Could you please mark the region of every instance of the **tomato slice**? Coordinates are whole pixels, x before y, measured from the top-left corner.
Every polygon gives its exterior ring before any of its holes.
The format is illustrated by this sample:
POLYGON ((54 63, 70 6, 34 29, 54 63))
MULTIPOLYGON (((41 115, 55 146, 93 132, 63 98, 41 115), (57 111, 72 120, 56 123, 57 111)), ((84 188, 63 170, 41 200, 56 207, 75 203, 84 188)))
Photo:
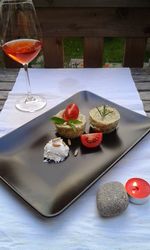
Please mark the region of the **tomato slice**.
POLYGON ((63 114, 63 117, 66 121, 71 120, 76 120, 77 119, 79 114, 79 110, 78 106, 74 103, 70 103, 69 106, 68 104, 63 114))
POLYGON ((99 132, 100 133, 97 133, 83 134, 80 136, 81 142, 85 147, 90 148, 94 148, 100 145, 101 141, 102 143, 103 134, 99 132))

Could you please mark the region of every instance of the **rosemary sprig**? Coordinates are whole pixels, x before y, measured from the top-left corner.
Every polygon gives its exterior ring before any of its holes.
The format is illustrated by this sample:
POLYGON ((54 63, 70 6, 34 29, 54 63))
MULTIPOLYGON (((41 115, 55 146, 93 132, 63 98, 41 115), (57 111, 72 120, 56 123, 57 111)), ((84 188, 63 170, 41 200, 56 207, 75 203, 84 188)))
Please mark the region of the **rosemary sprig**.
POLYGON ((109 111, 106 106, 107 105, 103 105, 103 109, 101 110, 97 107, 96 107, 98 111, 102 118, 103 119, 109 114, 113 112, 114 111, 109 111))

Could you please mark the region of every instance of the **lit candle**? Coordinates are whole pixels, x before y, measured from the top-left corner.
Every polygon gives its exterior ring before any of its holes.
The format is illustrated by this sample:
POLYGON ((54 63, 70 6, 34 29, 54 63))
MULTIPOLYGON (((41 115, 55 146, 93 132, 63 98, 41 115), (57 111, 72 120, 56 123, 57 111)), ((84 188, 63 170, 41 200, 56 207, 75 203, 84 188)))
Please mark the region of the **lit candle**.
POLYGON ((148 201, 150 194, 150 184, 146 181, 144 179, 138 178, 132 178, 128 180, 125 186, 126 191, 129 197, 129 201, 136 204, 143 204, 147 201, 148 201))

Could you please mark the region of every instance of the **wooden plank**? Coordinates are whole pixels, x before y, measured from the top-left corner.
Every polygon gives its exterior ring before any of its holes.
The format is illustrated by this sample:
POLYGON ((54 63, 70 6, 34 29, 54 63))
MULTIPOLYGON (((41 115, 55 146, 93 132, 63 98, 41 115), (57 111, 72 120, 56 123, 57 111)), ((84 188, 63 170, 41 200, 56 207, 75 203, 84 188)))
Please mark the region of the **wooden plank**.
POLYGON ((144 101, 144 109, 145 111, 150 113, 150 100, 148 101, 144 101))
POLYGON ((56 35, 59 37, 71 37, 75 36, 80 37, 126 37, 130 38, 143 37, 150 37, 150 8, 37 8, 37 12, 41 25, 43 32, 43 37, 56 37, 56 35))
POLYGON ((147 82, 136 82, 136 86, 139 92, 140 91, 150 91, 150 81, 145 81, 147 82))
POLYGON ((45 67, 56 68, 62 68, 64 63, 64 57, 63 46, 63 42, 62 38, 49 38, 47 37, 43 39, 43 45, 44 61, 44 65, 45 67))
POLYGON ((0 91, 6 91, 4 90, 9 91, 12 89, 12 88, 14 84, 14 82, 0 82, 0 91))
POLYGON ((144 69, 140 68, 136 69, 132 68, 131 71, 133 79, 134 80, 139 93, 144 106, 144 110, 146 111, 147 115, 149 115, 150 116, 150 85, 150 68, 146 68, 144 69))
POLYGON ((146 46, 146 39, 144 38, 127 38, 125 44, 125 49, 123 65, 125 67, 143 67, 144 58, 146 46))
POLYGON ((84 39, 84 67, 101 67, 103 63, 103 38, 97 38, 87 37, 85 38, 84 39))
POLYGON ((143 102, 144 101, 149 101, 150 99, 150 91, 142 91, 141 93, 140 91, 140 96, 143 102))
POLYGON ((1 101, 0 99, 0 111, 1 111, 4 105, 5 101, 1 101))
POLYGON ((150 5, 150 1, 148 0, 127 0, 89 0, 68 0, 54 0, 50 1, 44 0, 33 0, 34 3, 36 7, 149 7, 150 5))
POLYGON ((1 102, 3 99, 5 101, 8 95, 9 91, 0 91, 0 98, 1 102))
POLYGON ((0 80, 1 84, 3 82, 7 83, 8 82, 12 82, 10 81, 14 82, 16 80, 16 76, 17 76, 19 70, 17 69, 10 69, 0 68, 0 80))
POLYGON ((148 68, 132 68, 131 71, 133 79, 137 85, 138 82, 140 84, 138 85, 143 84, 150 84, 150 67, 146 67, 148 68))
POLYGON ((141 83, 142 84, 144 82, 150 82, 150 74, 144 74, 142 75, 135 75, 134 78, 135 81, 139 82, 139 85, 141 83))
POLYGON ((0 98, 0 106, 1 108, 4 104, 5 100, 1 100, 0 98))
POLYGON ((150 67, 147 67, 143 68, 131 68, 132 77, 137 77, 135 76, 140 77, 144 77, 149 75, 150 73, 150 67))

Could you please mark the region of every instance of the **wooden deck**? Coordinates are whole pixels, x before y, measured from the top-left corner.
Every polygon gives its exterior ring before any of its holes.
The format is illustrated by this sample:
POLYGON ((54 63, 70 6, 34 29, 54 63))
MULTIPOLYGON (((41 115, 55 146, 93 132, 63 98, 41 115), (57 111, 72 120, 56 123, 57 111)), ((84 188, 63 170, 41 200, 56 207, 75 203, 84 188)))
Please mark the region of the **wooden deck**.
MULTIPOLYGON (((150 117, 150 67, 149 69, 145 69, 139 68, 141 69, 131 69, 132 75, 135 82, 141 98, 143 102, 144 106, 144 108, 148 116, 150 117)), ((7 98, 9 92, 12 88, 13 86, 18 73, 18 69, 2 69, 1 67, 0 72, 0 110, 2 110, 4 103, 7 98)))

